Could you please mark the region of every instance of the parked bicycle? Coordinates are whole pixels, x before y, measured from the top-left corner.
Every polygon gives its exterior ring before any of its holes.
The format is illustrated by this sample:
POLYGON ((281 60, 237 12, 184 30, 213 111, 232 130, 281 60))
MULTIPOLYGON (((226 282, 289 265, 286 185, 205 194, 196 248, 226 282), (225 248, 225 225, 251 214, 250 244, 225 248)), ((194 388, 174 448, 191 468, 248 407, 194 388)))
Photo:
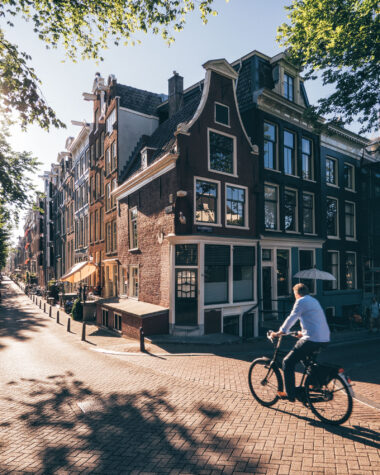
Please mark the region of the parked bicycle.
MULTIPOLYGON (((298 390, 299 399, 306 406, 323 422, 338 425, 342 424, 348 420, 352 412, 353 406, 353 392, 350 378, 344 373, 344 369, 333 365, 316 363, 316 359, 320 350, 303 359, 304 370, 298 390)), ((276 343, 268 331, 267 337, 274 345, 274 353, 272 358, 262 357, 255 359, 249 368, 248 379, 250 390, 254 398, 262 405, 268 407, 274 405, 280 398, 278 393, 283 391, 284 385, 283 378, 280 370, 279 355, 279 350, 282 340, 282 335, 278 338, 276 343)), ((287 335, 296 336, 299 332, 291 332, 287 335)))

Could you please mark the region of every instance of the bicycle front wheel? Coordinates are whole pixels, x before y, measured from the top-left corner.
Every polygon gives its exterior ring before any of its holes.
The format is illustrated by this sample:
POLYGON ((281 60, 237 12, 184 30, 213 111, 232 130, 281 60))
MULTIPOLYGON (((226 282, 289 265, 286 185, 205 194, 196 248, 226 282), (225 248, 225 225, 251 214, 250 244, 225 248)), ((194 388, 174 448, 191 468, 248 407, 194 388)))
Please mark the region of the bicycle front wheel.
POLYGON ((342 424, 348 420, 352 412, 353 402, 348 385, 344 379, 338 374, 326 384, 320 387, 315 387, 310 377, 308 377, 305 383, 306 397, 311 411, 323 422, 336 425, 342 424))
POLYGON ((263 406, 271 406, 277 402, 279 398, 278 396, 278 392, 282 386, 282 378, 279 369, 275 366, 271 366, 269 358, 259 358, 253 361, 249 369, 248 379, 250 391, 255 399, 263 406))

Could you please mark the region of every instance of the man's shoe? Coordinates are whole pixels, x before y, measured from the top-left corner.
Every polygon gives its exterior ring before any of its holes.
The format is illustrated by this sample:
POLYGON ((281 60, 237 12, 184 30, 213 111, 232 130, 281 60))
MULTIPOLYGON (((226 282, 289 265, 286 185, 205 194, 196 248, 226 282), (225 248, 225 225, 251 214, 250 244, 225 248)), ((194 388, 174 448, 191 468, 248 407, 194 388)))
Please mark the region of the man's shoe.
POLYGON ((291 402, 294 402, 295 400, 295 398, 289 398, 286 392, 282 391, 278 391, 277 396, 278 394, 278 397, 282 400, 287 400, 291 402))

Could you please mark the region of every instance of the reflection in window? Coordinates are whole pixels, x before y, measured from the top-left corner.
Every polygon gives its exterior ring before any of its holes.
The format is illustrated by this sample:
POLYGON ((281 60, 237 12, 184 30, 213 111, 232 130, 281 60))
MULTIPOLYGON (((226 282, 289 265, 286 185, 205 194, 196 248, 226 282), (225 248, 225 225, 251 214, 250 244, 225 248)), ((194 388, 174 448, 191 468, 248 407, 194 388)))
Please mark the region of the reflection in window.
POLYGON ((327 198, 327 217, 326 215, 327 223, 327 235, 330 236, 337 236, 338 234, 338 215, 337 217, 338 209, 338 203, 336 199, 332 198, 327 198))
POLYGON ((313 179, 313 170, 312 149, 312 144, 310 140, 303 138, 302 139, 302 176, 304 179, 311 180, 313 179))
POLYGON ((356 287, 356 257, 355 253, 349 252, 346 253, 345 270, 345 274, 346 288, 351 289, 355 289, 356 287))
POLYGON ((138 237, 137 222, 138 214, 136 206, 135 208, 130 209, 129 235, 130 239, 129 240, 130 249, 137 249, 138 247, 138 237))
POLYGON ((309 193, 304 193, 303 196, 303 229, 304 233, 308 233, 310 234, 314 233, 314 195, 313 195, 309 193))
POLYGON ((228 186, 226 187, 227 193, 226 204, 227 208, 226 213, 226 220, 228 225, 241 226, 245 226, 245 190, 237 187, 228 186))
POLYGON ((294 134, 286 131, 284 131, 284 173, 291 175, 296 175, 295 152, 295 138, 294 134))
POLYGON ((276 150, 276 129, 274 125, 264 122, 264 167, 271 169, 277 169, 276 150))
POLYGON ((336 160, 328 158, 326 158, 326 183, 330 184, 337 185, 337 164, 336 160))
POLYGON ((200 180, 196 180, 196 221, 206 223, 217 223, 218 218, 217 213, 218 186, 216 183, 200 180))
POLYGON ((326 270, 334 276, 336 280, 334 281, 324 281, 323 286, 325 291, 326 290, 334 290, 338 288, 339 270, 339 255, 338 251, 328 251, 327 254, 326 270))
POLYGON ((265 185, 264 189, 265 211, 264 209, 265 229, 277 229, 277 225, 278 219, 277 215, 278 213, 278 190, 276 186, 265 185))
POLYGON ((277 252, 277 296, 289 296, 289 250, 282 250, 278 249, 277 252))
POLYGON ((344 164, 344 184, 345 188, 352 190, 356 189, 355 188, 354 181, 354 168, 352 165, 348 164, 344 164))
POLYGON ((354 238, 355 236, 355 205, 354 203, 346 202, 345 205, 345 233, 346 237, 350 238, 354 238))
POLYGON ((284 193, 284 207, 285 231, 297 231, 297 192, 293 190, 286 189, 284 193))
POLYGON ((182 244, 175 246, 175 265, 183 265, 196 266, 198 261, 198 248, 197 244, 182 244))
POLYGON ((210 169, 212 170, 230 174, 234 174, 233 160, 234 146, 234 142, 233 138, 210 131, 209 133, 210 157, 210 169))

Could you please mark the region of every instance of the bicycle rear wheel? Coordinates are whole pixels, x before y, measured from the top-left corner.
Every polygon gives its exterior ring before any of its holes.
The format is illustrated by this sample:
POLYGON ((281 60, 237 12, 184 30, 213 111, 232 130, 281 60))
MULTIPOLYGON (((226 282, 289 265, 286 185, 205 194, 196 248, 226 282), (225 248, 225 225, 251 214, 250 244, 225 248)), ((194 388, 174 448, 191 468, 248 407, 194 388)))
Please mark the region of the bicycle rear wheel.
POLYGON ((347 421, 351 414, 352 413, 353 403, 349 388, 345 380, 338 374, 337 374, 326 384, 320 387, 316 387, 312 384, 315 384, 309 376, 305 383, 306 397, 311 411, 323 422, 336 425, 340 425, 347 421))
POLYGON ((250 390, 254 398, 262 405, 267 407, 274 404, 279 400, 278 392, 282 386, 282 380, 280 372, 276 366, 270 366, 270 360, 267 358, 259 358, 253 361, 249 369, 248 380, 250 390))

